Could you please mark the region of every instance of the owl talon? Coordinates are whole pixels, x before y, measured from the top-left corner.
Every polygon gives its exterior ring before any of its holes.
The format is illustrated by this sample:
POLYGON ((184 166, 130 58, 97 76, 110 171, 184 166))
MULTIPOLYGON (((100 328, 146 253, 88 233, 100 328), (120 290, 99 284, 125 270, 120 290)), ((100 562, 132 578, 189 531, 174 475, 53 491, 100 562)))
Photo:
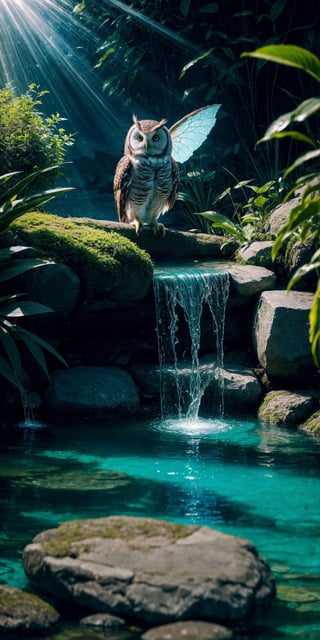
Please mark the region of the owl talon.
POLYGON ((135 219, 131 224, 134 226, 136 233, 137 237, 140 233, 140 232, 144 225, 143 224, 139 219, 135 219))
POLYGON ((155 222, 154 224, 150 225, 152 232, 154 236, 159 235, 160 237, 164 237, 165 235, 165 227, 163 224, 155 222))

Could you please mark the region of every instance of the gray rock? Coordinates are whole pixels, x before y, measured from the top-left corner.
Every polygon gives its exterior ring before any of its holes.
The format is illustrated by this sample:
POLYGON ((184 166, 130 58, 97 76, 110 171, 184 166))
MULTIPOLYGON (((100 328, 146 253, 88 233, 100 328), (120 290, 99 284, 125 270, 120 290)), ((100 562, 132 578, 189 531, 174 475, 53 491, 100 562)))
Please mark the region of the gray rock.
POLYGON ((312 397, 305 394, 293 393, 293 392, 277 390, 269 392, 265 397, 263 402, 258 411, 258 417, 262 422, 275 425, 283 425, 287 427, 292 427, 297 426, 311 414, 314 401, 312 397))
POLYGON ((62 370, 57 370, 52 375, 50 384, 46 391, 45 397, 48 410, 52 413, 68 415, 81 416, 91 413, 100 414, 117 411, 129 413, 139 410, 139 399, 136 387, 129 373, 117 367, 85 367, 81 366, 62 370))
POLYGON ((308 334, 309 328, 309 314, 313 299, 313 294, 295 291, 275 291, 262 292, 254 319, 253 337, 257 355, 260 363, 268 375, 281 378, 304 377, 314 370, 308 334))
POLYGON ((268 565, 258 554, 254 546, 246 540, 204 527, 188 526, 159 520, 118 516, 105 518, 66 522, 58 528, 42 532, 25 548, 23 559, 25 571, 31 582, 37 589, 84 607, 94 612, 104 612, 137 621, 145 626, 153 626, 188 619, 215 622, 230 625, 249 625, 253 619, 265 614, 275 595, 275 581, 268 565))
POLYGON ((296 197, 283 204, 281 204, 273 210, 268 219, 268 230, 273 238, 276 238, 280 230, 283 226, 288 220, 291 210, 301 202, 301 197, 296 197))
POLYGON ((126 237, 137 244, 141 248, 145 250, 155 259, 168 261, 168 256, 172 256, 173 262, 178 259, 193 260, 203 258, 222 258, 226 255, 231 255, 232 249, 227 254, 222 247, 225 241, 223 237, 210 234, 200 233, 193 233, 182 231, 178 231, 171 229, 166 229, 165 238, 158 236, 154 236, 149 227, 144 227, 138 236, 136 234, 132 225, 105 220, 107 221, 100 221, 108 231, 115 231, 126 237))
POLYGON ((274 288, 276 281, 276 275, 270 270, 263 267, 248 265, 241 265, 229 263, 227 269, 230 275, 231 283, 231 288, 236 292, 242 296, 252 296, 267 290, 274 288))
MULTIPOLYGON (((229 411, 235 408, 238 410, 240 402, 243 410, 256 404, 261 394, 261 386, 256 375, 247 367, 240 365, 230 365, 221 371, 223 382, 225 404, 229 411)), ((159 396, 160 390, 160 367, 148 364, 134 367, 132 373, 137 382, 142 390, 145 397, 155 397, 159 396)), ((203 400, 204 405, 212 404, 211 399, 217 396, 218 388, 218 381, 214 356, 206 356, 200 360, 200 365, 197 370, 200 375, 202 382, 202 386, 205 390, 203 400)), ((163 367, 162 374, 165 380, 165 388, 167 394, 174 396, 176 389, 175 377, 177 372, 179 377, 179 383, 185 394, 188 390, 192 372, 191 363, 186 362, 175 370, 172 366, 168 365, 163 367)))
POLYGON ((80 620, 80 625, 86 627, 98 630, 108 631, 112 631, 117 630, 125 626, 125 622, 123 619, 113 615, 104 613, 99 613, 97 614, 93 614, 85 617, 80 620))
POLYGON ((311 433, 318 434, 320 433, 320 410, 318 410, 309 417, 306 421, 299 425, 299 427, 306 431, 311 433))
POLYGON ((43 266, 32 270, 26 273, 24 277, 24 284, 32 300, 48 306, 54 311, 54 314, 46 314, 45 319, 49 321, 52 319, 67 317, 71 312, 75 306, 79 298, 81 284, 78 275, 69 267, 63 264, 53 262, 43 266))
POLYGON ((224 393, 225 405, 228 410, 236 409, 239 410, 239 405, 244 410, 256 404, 260 398, 262 390, 258 378, 251 369, 239 365, 235 365, 224 369, 223 378, 224 376, 224 393))
POLYGON ((241 247, 237 253, 238 257, 242 260, 247 264, 251 264, 267 268, 271 268, 273 263, 271 256, 271 252, 273 244, 273 241, 255 241, 243 247, 241 247))
POLYGON ((153 628, 144 633, 141 640, 226 640, 231 640, 233 636, 232 631, 220 625, 205 622, 188 620, 189 621, 178 622, 153 628))
POLYGON ((4 585, 0 585, 0 634, 2 638, 8 635, 17 633, 22 634, 29 634, 50 631, 58 622, 60 617, 55 608, 37 596, 9 586, 4 585))

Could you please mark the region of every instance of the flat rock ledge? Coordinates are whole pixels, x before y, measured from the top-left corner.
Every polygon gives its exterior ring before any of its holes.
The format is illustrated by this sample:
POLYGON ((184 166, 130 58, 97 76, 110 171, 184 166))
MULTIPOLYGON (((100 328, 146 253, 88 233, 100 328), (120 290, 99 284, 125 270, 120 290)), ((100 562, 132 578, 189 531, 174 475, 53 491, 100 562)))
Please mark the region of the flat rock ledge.
POLYGON ((225 534, 207 527, 189 526, 155 519, 120 516, 111 516, 103 518, 64 522, 60 527, 42 532, 25 548, 23 559, 25 571, 32 585, 39 591, 87 609, 89 613, 107 613, 141 625, 146 629, 160 625, 170 624, 186 620, 207 622, 225 625, 230 628, 248 627, 265 615, 275 596, 275 581, 267 562, 259 556, 255 547, 247 540, 225 534))
POLYGON ((60 617, 55 608, 37 596, 9 586, 4 585, 0 585, 0 635, 2 639, 7 636, 14 637, 20 636, 24 638, 28 635, 51 631, 58 622, 60 617))

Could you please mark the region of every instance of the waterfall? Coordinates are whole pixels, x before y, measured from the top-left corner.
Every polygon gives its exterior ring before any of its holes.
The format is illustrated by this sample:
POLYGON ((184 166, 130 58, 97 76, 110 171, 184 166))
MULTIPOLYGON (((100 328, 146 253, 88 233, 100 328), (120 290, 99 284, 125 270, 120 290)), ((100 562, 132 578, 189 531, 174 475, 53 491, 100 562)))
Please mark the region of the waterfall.
POLYGON ((218 413, 223 416, 223 347, 225 312, 229 289, 229 273, 212 265, 207 268, 202 266, 182 267, 165 267, 156 269, 153 281, 155 299, 158 348, 160 371, 160 396, 162 417, 173 410, 178 418, 197 419, 202 398, 209 384, 215 380, 218 390, 218 413), (215 360, 200 366, 199 353, 201 342, 201 321, 206 304, 212 321, 212 345, 216 352, 215 360), (189 344, 185 347, 186 334, 189 334, 189 344))

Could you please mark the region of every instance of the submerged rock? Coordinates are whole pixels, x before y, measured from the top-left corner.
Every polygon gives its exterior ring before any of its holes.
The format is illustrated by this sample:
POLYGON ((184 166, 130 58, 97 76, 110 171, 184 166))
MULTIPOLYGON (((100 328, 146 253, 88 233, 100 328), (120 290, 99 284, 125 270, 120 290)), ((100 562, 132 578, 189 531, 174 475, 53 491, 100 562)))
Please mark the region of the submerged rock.
POLYGON ((58 528, 41 532, 24 551, 24 568, 32 584, 39 590, 74 604, 86 607, 89 611, 110 613, 149 626, 189 619, 243 626, 262 615, 270 605, 275 595, 275 581, 268 565, 258 554, 254 546, 247 540, 219 532, 206 527, 188 526, 147 518, 112 516, 105 518, 66 522, 58 528))
POLYGON ((37 596, 9 586, 4 585, 0 585, 0 634, 2 638, 7 635, 18 634, 24 637, 28 634, 50 631, 57 623, 60 617, 55 608, 37 596))
POLYGON ((172 623, 173 624, 164 625, 151 629, 142 635, 142 640, 208 640, 230 640, 233 636, 232 631, 220 625, 205 622, 188 620, 188 621, 172 623))
POLYGON ((100 614, 93 614, 85 617, 80 620, 80 624, 81 626, 97 630, 102 630, 108 632, 121 629, 125 626, 125 621, 121 618, 105 613, 100 614))

